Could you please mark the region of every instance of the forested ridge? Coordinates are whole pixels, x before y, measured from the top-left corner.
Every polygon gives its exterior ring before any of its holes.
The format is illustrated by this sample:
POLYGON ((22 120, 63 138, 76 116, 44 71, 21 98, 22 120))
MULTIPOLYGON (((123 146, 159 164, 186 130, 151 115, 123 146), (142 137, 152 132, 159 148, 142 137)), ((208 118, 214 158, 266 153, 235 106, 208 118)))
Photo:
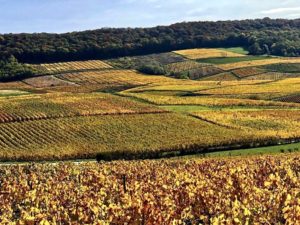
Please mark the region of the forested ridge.
POLYGON ((300 19, 295 20, 277 19, 275 20, 266 18, 264 19, 233 21, 203 22, 189 22, 179 23, 168 26, 161 26, 150 28, 106 28, 95 30, 58 34, 41 33, 29 34, 24 33, 20 34, 4 34, 0 35, 0 57, 5 58, 13 56, 22 62, 48 62, 78 60, 111 58, 121 56, 156 53, 187 48, 204 47, 226 47, 243 46, 249 50, 251 54, 269 54, 287 56, 300 56, 300 19))

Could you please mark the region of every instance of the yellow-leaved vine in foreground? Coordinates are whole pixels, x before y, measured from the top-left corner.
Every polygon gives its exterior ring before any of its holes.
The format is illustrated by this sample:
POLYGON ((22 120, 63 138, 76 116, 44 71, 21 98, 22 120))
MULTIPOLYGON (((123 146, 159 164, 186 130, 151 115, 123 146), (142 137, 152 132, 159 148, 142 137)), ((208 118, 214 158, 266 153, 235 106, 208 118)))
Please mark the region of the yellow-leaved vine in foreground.
POLYGON ((0 167, 0 200, 1 204, 0 217, 0 224, 147 224, 265 224, 268 220, 268 224, 299 224, 300 218, 300 178, 300 162, 299 153, 273 156, 259 156, 244 158, 190 159, 151 160, 139 161, 119 161, 108 163, 100 163, 90 162, 77 164, 71 163, 9 165, 0 167))

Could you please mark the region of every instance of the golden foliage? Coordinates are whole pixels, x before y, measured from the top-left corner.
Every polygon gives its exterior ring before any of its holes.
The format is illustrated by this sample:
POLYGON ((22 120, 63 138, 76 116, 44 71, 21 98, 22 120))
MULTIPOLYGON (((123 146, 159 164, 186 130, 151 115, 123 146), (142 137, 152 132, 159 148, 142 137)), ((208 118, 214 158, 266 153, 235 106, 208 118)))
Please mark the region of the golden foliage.
POLYGON ((202 59, 209 58, 228 57, 243 57, 246 55, 231 52, 229 51, 219 49, 207 48, 201 48, 199 49, 189 49, 185 50, 175 51, 174 52, 180 55, 182 55, 190 59, 202 59))
POLYGON ((242 224, 300 224, 299 178, 300 162, 298 153, 286 155, 223 159, 204 159, 141 161, 121 161, 110 163, 78 163, 39 164, 0 166, 0 200, 1 204, 0 224, 7 224, 134 224, 242 224))
POLYGON ((87 61, 80 61, 68 62, 56 63, 48 64, 44 64, 36 65, 47 71, 57 73, 80 70, 85 70, 104 69, 108 69, 112 68, 111 66, 104 62, 99 60, 91 60, 87 61))
POLYGON ((237 85, 229 85, 227 86, 223 85, 218 88, 201 91, 198 93, 205 94, 209 94, 213 95, 218 94, 218 95, 223 94, 221 95, 236 94, 267 94, 265 95, 272 93, 277 94, 275 93, 286 94, 286 95, 291 94, 297 92, 297 90, 300 90, 300 78, 289 78, 291 79, 286 79, 272 82, 268 82, 255 84, 237 85))
POLYGON ((115 84, 122 85, 142 85, 155 83, 174 82, 178 82, 178 80, 162 76, 155 76, 145 75, 133 70, 102 70, 104 71, 89 72, 85 72, 66 74, 59 76, 61 78, 78 84, 85 85, 117 85, 115 84))
POLYGON ((10 97, 9 100, 5 99, 0 99, 0 123, 15 122, 21 121, 36 120, 55 118, 73 117, 78 116, 117 114, 126 114, 149 113, 158 113, 164 111, 159 108, 128 99, 108 94, 101 93, 75 94, 77 95, 66 93, 47 93, 49 94, 34 95, 30 95, 18 97, 10 97))
POLYGON ((261 137, 273 137, 279 139, 291 139, 300 137, 300 129, 299 131, 300 123, 300 110, 282 110, 278 109, 274 110, 251 110, 247 110, 239 111, 238 110, 226 111, 211 111, 197 112, 192 114, 200 118, 214 122, 214 123, 251 132, 255 135, 259 135, 261 137))
POLYGON ((265 106, 288 107, 299 107, 300 105, 296 103, 277 102, 273 101, 259 100, 255 100, 239 98, 229 98, 209 96, 208 97, 194 96, 189 97, 181 96, 173 96, 157 95, 149 93, 143 93, 121 92, 126 96, 130 96, 145 100, 152 103, 159 105, 191 105, 214 106, 229 106, 227 107, 234 106, 265 106))
POLYGON ((245 61, 233 63, 218 65, 219 68, 225 70, 231 70, 240 68, 251 67, 267 65, 274 64, 280 64, 278 63, 284 64, 284 63, 288 64, 295 63, 300 63, 300 58, 287 58, 289 57, 282 58, 278 57, 274 57, 272 58, 260 60, 245 61))

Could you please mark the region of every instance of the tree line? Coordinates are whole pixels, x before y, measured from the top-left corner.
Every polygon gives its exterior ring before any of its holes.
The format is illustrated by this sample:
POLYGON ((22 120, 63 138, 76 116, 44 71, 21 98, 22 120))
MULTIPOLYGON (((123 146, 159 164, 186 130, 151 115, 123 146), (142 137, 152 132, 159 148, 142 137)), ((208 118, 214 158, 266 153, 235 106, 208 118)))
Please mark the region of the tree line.
POLYGON ((40 33, 30 34, 25 33, 17 34, 4 34, 0 35, 0 58, 6 58, 13 56, 18 60, 22 62, 35 63, 77 60, 102 59, 124 56, 139 55, 164 52, 181 49, 200 47, 227 47, 242 46, 248 49, 251 54, 269 54, 289 56, 300 56, 300 19, 295 20, 273 19, 266 18, 264 19, 233 21, 205 22, 189 22, 179 23, 168 26, 159 26, 151 28, 106 28, 79 32, 75 32, 60 34, 40 33))

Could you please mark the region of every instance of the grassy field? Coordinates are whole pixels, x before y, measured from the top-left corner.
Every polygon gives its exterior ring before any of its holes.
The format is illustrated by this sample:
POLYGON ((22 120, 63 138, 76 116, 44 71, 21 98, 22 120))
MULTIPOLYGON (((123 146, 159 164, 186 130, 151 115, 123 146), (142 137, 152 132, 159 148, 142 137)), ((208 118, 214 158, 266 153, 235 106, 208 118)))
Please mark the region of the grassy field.
POLYGON ((288 64, 274 64, 263 66, 263 68, 268 70, 280 72, 285 73, 300 73, 300 64, 292 64, 286 63, 288 64))
POLYGON ((239 54, 248 55, 249 53, 247 50, 241 47, 233 47, 231 48, 218 48, 221 50, 227 51, 239 54))
POLYGON ((0 97, 6 97, 17 96, 26 95, 30 94, 30 92, 18 90, 0 90, 0 97))
POLYGON ((197 61, 201 63, 207 63, 219 65, 232 63, 245 62, 251 61, 260 60, 268 59, 270 57, 264 56, 245 56, 243 57, 222 57, 214 58, 198 59, 197 61))
POLYGON ((300 152, 300 143, 292 143, 294 144, 279 145, 275 146, 263 147, 256 148, 242 149, 227 151, 212 152, 210 153, 194 155, 188 156, 183 157, 185 158, 189 158, 206 157, 224 157, 239 156, 243 156, 264 155, 269 155, 273 154, 275 155, 281 153, 281 154, 286 153, 300 152))

